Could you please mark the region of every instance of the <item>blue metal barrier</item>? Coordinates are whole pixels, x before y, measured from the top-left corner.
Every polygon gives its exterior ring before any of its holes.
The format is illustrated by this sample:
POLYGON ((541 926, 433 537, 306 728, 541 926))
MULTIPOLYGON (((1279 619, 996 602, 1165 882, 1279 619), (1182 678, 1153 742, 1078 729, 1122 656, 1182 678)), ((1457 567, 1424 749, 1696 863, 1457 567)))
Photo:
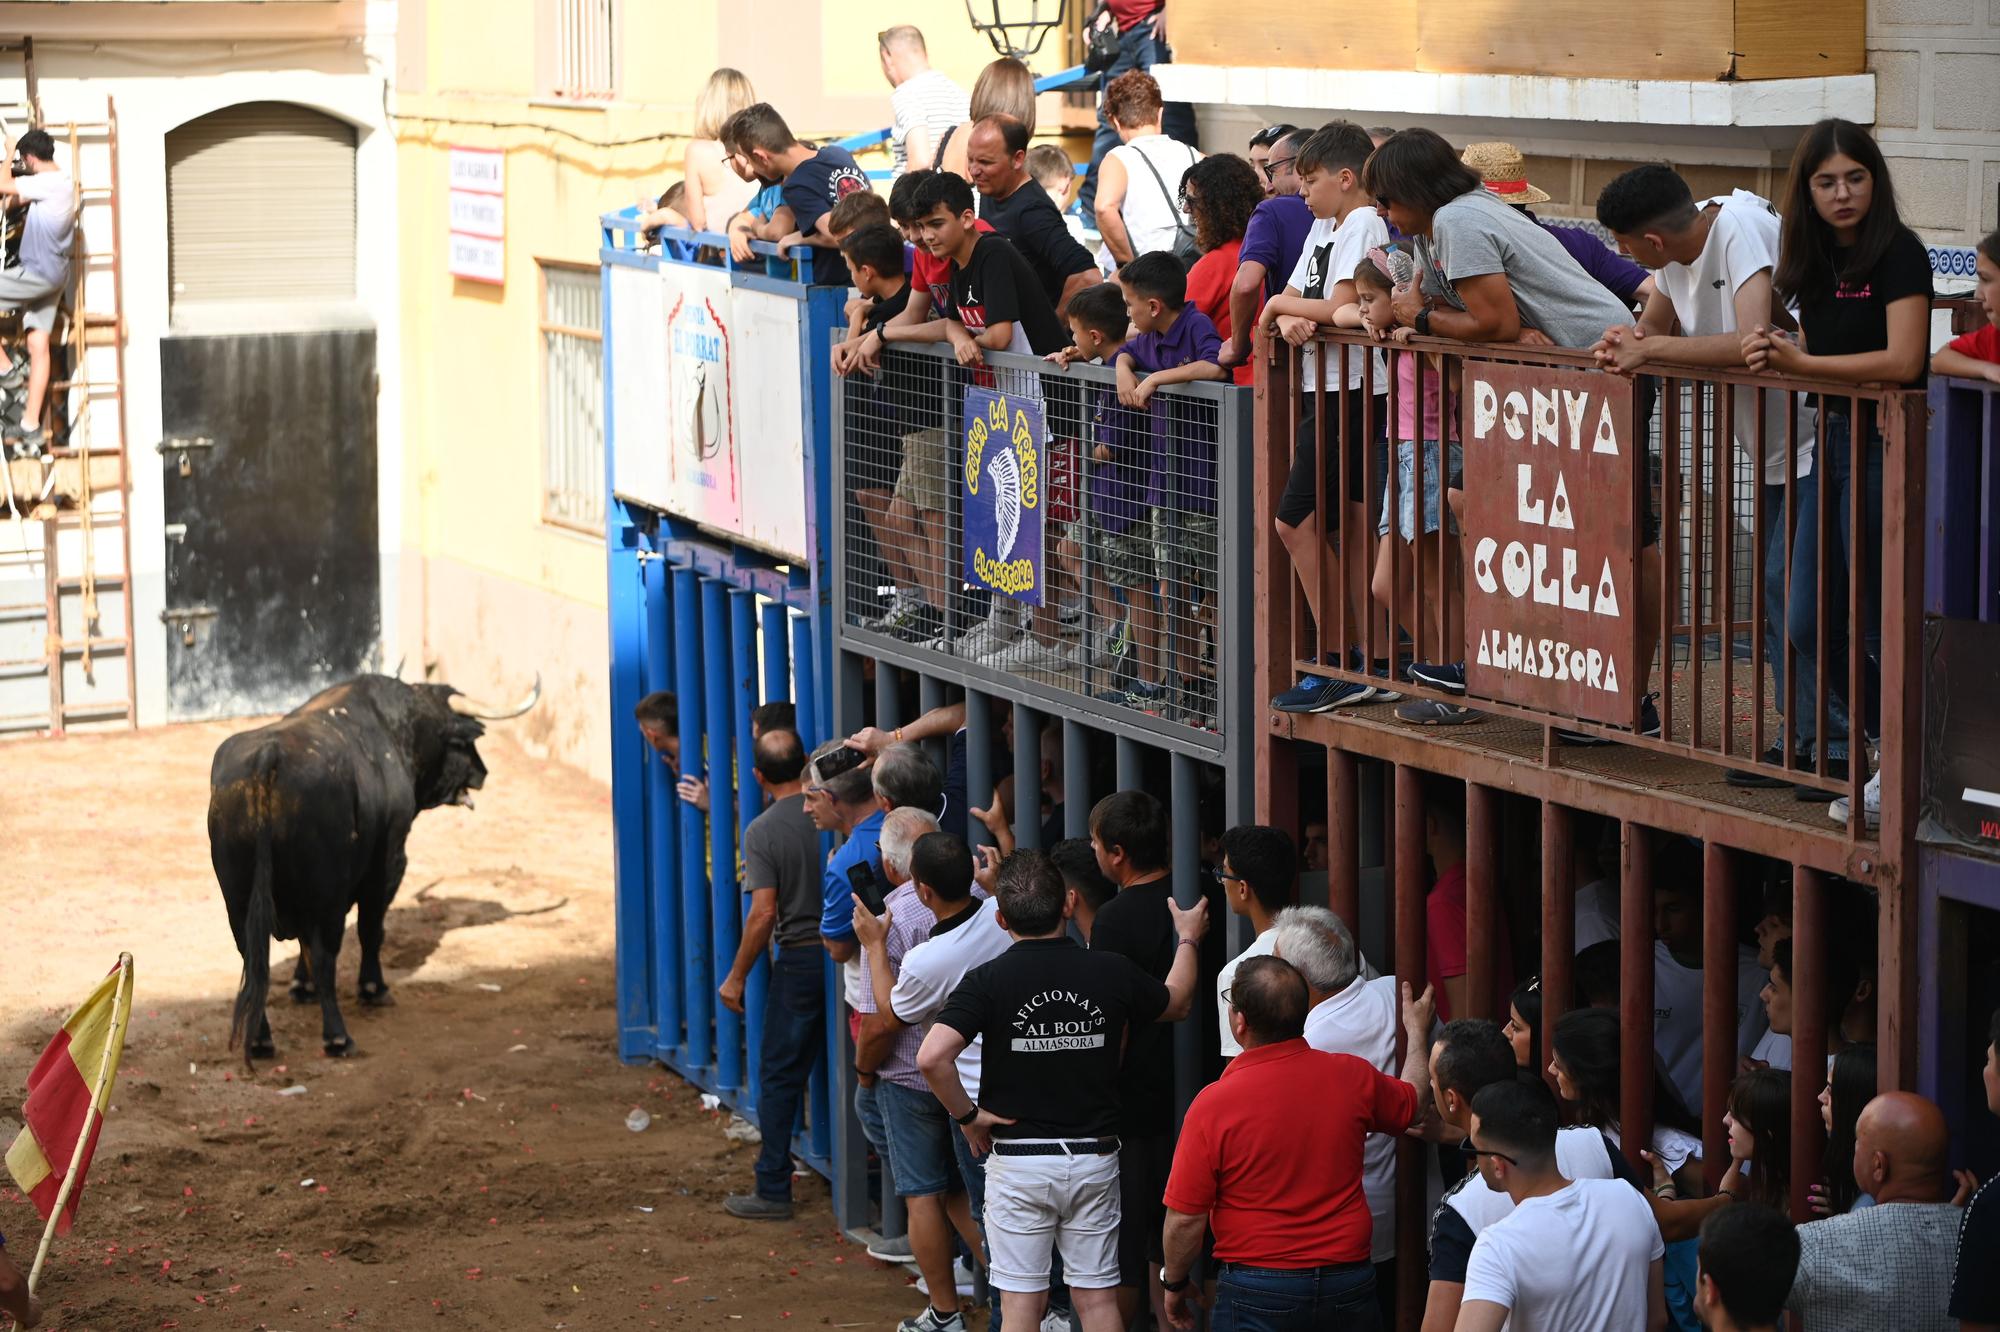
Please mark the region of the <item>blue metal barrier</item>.
MULTIPOLYGON (((691 253, 704 246, 723 251, 720 266, 642 252, 633 209, 601 218, 605 343, 607 541, 610 630, 616 950, 620 1058, 659 1061, 754 1120, 769 963, 761 959, 748 978, 741 1015, 720 1004, 715 988, 736 955, 749 905, 740 890, 740 838, 763 804, 753 773, 750 714, 763 702, 790 700, 807 747, 819 742, 821 720, 830 716, 829 452, 825 345, 842 320, 843 289, 811 286, 811 250, 803 247, 785 259, 794 277, 775 279, 763 266, 776 247, 756 242, 757 268, 738 268, 720 235, 669 228, 664 235, 691 253), (650 356, 665 331, 646 311, 620 307, 634 272, 658 272, 676 266, 724 275, 728 287, 797 301, 806 549, 804 561, 756 548, 619 491, 619 461, 665 446, 667 422, 635 421, 619 377, 667 376, 667 362, 650 356), (679 705, 680 772, 708 780, 709 813, 677 798, 677 774, 645 745, 632 711, 646 692, 674 691, 679 705)), ((818 1171, 836 1178, 840 1162, 827 1066, 846 1055, 837 1002, 828 1003, 828 1056, 814 1072, 794 1153, 818 1171)), ((828 963, 827 994, 837 996, 837 969, 828 963)))
POLYGON ((1933 615, 1990 622, 2000 618, 2000 385, 1982 381, 1939 377, 1930 381, 1929 400, 1932 413, 1928 454, 1927 525, 1931 548, 1926 564, 1926 612, 1933 615))

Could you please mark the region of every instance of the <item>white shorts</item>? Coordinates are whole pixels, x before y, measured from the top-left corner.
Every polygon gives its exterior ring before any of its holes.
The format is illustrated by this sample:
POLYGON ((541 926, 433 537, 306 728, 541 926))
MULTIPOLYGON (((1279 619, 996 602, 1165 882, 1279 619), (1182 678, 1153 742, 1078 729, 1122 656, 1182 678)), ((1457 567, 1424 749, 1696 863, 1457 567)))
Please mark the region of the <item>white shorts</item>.
POLYGON ((1022 1294, 1048 1290, 1052 1248, 1061 1253, 1066 1284, 1081 1289, 1107 1289, 1119 1285, 1118 1236, 1121 1215, 1118 1154, 1096 1155, 1005 1156, 995 1153, 986 1157, 984 1221, 990 1257, 990 1282, 995 1288, 1022 1294))

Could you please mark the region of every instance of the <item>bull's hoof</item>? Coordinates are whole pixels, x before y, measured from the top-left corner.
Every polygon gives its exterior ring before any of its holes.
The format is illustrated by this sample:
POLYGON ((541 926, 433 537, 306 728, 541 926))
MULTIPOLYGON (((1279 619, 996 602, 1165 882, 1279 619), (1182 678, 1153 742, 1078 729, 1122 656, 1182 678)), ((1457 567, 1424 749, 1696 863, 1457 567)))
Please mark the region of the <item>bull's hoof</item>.
POLYGON ((293 1003, 302 1005, 317 1002, 317 988, 309 982, 299 981, 294 981, 287 990, 293 1003))
POLYGON ((246 1059, 272 1059, 276 1057, 276 1049, 273 1040, 266 1039, 250 1043, 246 1051, 246 1059))
POLYGON ((342 1037, 338 1039, 323 1042, 323 1051, 327 1057, 336 1059, 349 1057, 356 1052, 354 1043, 351 1037, 342 1037))
POLYGON ((396 1004, 387 984, 369 985, 364 983, 359 987, 358 996, 360 1003, 368 1007, 387 1007, 396 1004))

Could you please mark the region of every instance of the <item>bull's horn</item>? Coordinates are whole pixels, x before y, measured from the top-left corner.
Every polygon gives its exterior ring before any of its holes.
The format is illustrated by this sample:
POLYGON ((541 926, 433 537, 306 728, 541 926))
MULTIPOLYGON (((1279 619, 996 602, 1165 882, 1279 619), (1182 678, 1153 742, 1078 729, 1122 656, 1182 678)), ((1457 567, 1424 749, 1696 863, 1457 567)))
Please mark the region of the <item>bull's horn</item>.
POLYGON ((407 654, 403 654, 399 659, 392 677, 400 682, 407 660, 407 654))
POLYGON ((509 709, 497 709, 462 694, 455 694, 449 697, 448 704, 455 713, 485 721, 507 720, 521 716, 533 708, 539 700, 542 686, 537 672, 532 688, 518 704, 509 709))

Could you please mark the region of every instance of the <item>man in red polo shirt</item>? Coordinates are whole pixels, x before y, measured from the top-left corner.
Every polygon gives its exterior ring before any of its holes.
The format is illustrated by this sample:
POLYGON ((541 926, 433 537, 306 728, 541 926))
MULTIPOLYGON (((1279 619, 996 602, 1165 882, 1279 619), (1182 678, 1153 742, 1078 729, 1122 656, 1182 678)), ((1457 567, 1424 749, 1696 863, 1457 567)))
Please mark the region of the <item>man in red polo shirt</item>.
POLYGON ((1359 1057, 1314 1051, 1302 1039, 1309 991, 1295 967, 1277 957, 1254 957, 1243 962, 1229 991, 1232 1031, 1244 1050, 1215 1082, 1198 1094, 1186 1114, 1167 1186, 1162 1281, 1173 1326, 1193 1326, 1187 1295, 1205 1227, 1213 1229, 1220 1272, 1215 1294, 1217 1325, 1267 1332, 1381 1332, 1371 1256, 1372 1218, 1362 1185, 1364 1140, 1370 1132, 1403 1133, 1419 1118, 1430 1095, 1427 1061, 1432 991, 1413 1001, 1405 983, 1402 1004, 1407 1048, 1400 1079, 1387 1077, 1359 1057))

